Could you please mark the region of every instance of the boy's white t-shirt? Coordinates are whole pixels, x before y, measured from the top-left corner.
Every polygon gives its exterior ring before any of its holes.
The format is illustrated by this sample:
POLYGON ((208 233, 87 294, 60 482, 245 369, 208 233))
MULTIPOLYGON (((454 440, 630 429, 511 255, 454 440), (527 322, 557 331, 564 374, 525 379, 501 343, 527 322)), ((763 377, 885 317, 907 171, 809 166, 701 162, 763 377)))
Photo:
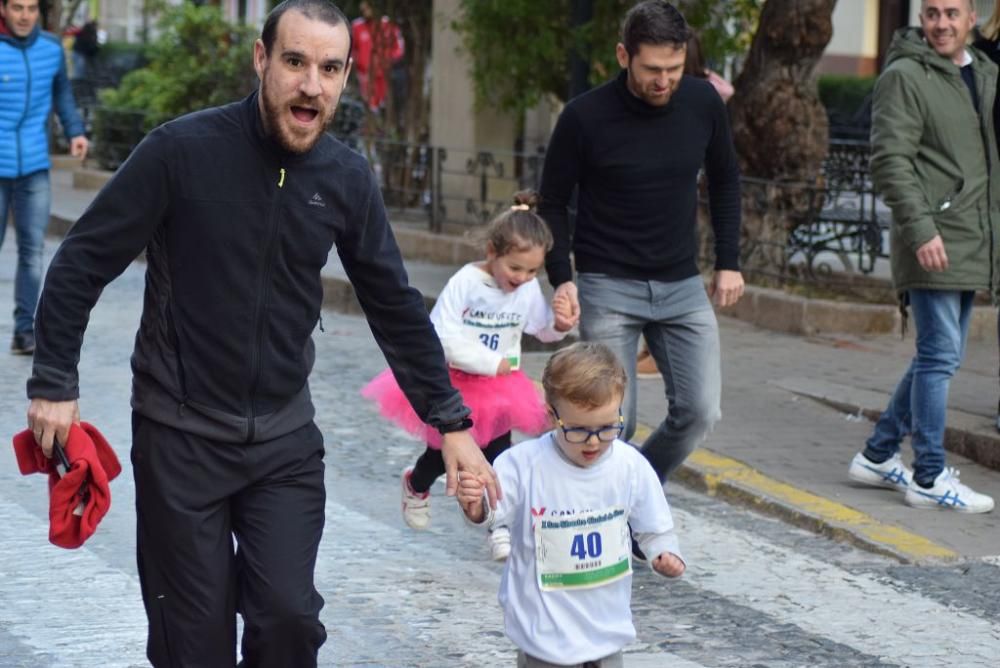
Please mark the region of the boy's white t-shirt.
POLYGON ((469 373, 495 377, 500 362, 506 357, 513 371, 520 367, 522 330, 545 342, 556 341, 565 337, 566 333, 554 330, 554 315, 535 278, 509 293, 502 292, 492 276, 473 262, 464 266, 450 278, 434 305, 430 317, 443 346, 446 358, 451 366, 469 373))
MULTIPOLYGON (((616 440, 602 458, 586 469, 573 464, 560 453, 552 432, 518 444, 499 456, 494 464, 504 494, 492 524, 509 526, 513 545, 500 585, 498 600, 504 611, 506 633, 515 645, 529 655, 551 663, 572 664, 593 660, 618 652, 635 638, 630 605, 632 580, 631 571, 612 582, 597 587, 566 590, 542 590, 537 562, 535 524, 544 521, 554 525, 583 524, 573 517, 610 517, 616 509, 624 509, 625 518, 635 533, 644 533, 642 545, 651 559, 666 551, 680 555, 671 513, 659 480, 646 459, 631 445, 616 440)), ((579 557, 582 568, 593 555, 580 547, 569 551, 571 560, 579 557)), ((576 545, 592 547, 590 526, 584 525, 576 545)), ((609 538, 605 536, 605 551, 610 553, 609 538)))

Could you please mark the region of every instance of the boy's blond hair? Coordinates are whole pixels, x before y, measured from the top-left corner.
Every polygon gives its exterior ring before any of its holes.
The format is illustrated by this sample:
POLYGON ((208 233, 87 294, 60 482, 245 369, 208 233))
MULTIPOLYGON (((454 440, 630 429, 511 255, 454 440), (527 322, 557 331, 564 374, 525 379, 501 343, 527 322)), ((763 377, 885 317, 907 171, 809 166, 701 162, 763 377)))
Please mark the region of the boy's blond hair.
POLYGON ((578 342, 560 350, 550 357, 544 370, 542 382, 547 402, 551 405, 557 400, 564 400, 582 408, 592 409, 604 406, 616 399, 621 399, 624 395, 626 380, 625 370, 615 354, 605 344, 593 342, 578 342))

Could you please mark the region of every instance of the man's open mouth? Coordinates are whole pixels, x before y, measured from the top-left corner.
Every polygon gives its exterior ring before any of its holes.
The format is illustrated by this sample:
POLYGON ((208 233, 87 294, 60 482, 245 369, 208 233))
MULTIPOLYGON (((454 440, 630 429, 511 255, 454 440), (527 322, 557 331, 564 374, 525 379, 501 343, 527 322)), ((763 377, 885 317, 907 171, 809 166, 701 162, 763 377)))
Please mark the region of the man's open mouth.
POLYGON ((315 119, 319 112, 315 109, 294 105, 293 104, 291 111, 296 120, 304 123, 308 123, 315 119))

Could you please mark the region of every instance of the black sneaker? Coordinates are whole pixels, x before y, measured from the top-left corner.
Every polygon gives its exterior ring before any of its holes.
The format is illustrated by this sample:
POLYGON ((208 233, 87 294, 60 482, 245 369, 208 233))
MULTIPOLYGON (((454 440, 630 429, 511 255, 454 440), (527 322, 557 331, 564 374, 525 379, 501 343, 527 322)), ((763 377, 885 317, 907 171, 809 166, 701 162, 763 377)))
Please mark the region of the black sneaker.
POLYGON ((15 333, 12 340, 11 349, 11 353, 19 355, 32 355, 35 349, 35 341, 33 332, 23 332, 19 333, 15 333))

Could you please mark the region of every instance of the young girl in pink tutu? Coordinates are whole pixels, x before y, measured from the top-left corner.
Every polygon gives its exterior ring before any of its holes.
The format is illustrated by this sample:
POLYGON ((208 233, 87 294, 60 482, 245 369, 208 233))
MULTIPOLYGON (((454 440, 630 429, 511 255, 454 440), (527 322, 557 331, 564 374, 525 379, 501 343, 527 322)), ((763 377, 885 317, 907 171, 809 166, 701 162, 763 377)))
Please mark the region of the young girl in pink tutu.
MULTIPOLYGON (((486 235, 486 260, 465 265, 449 280, 437 300, 430 316, 450 367, 451 380, 471 410, 472 434, 490 463, 511 444, 511 429, 535 436, 550 427, 547 412, 534 384, 520 369, 522 331, 546 342, 561 340, 573 325, 569 303, 557 300, 551 309, 542 293, 536 277, 553 242, 549 228, 533 210, 538 197, 532 192, 516 193, 514 206, 491 222, 486 235)), ((389 369, 384 370, 363 389, 361 394, 377 403, 383 416, 428 443, 424 453, 402 473, 402 511, 405 522, 414 529, 425 529, 430 521, 429 487, 446 471, 440 449, 441 434, 419 420, 389 369)), ((510 534, 505 527, 497 527, 490 535, 491 553, 495 559, 504 560, 510 552, 510 534)))

